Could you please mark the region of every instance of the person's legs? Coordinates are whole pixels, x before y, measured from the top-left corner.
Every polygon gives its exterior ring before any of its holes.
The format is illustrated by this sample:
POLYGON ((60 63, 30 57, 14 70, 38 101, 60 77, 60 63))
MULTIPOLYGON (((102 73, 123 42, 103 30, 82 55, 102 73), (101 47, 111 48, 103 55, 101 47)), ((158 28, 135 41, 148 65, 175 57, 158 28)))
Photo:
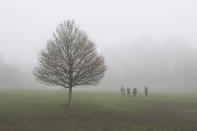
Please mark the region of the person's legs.
POLYGON ((122 95, 123 97, 124 95, 124 91, 121 91, 122 95))

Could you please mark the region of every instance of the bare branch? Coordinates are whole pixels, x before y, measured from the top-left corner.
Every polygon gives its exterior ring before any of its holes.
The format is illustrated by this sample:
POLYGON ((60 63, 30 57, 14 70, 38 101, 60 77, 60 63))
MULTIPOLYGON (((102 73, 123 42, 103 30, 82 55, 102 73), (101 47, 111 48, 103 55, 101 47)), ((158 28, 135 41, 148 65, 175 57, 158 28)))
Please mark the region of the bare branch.
POLYGON ((77 25, 75 25, 74 21, 65 21, 60 24, 57 28, 55 33, 53 33, 53 38, 47 42, 46 49, 41 51, 39 57, 39 61, 38 66, 34 67, 33 73, 39 81, 39 82, 50 85, 55 85, 62 86, 66 88, 72 88, 73 86, 86 85, 94 85, 99 83, 100 79, 104 77, 104 74, 106 70, 105 62, 104 61, 104 57, 98 54, 96 50, 96 46, 88 37, 86 33, 79 29, 77 25))

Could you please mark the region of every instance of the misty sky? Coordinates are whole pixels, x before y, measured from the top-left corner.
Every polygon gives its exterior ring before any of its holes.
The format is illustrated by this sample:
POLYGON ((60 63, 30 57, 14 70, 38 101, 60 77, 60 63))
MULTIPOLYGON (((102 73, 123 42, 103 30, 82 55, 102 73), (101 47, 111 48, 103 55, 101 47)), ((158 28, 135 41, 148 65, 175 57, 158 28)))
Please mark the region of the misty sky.
MULTIPOLYGON (((36 63, 37 55, 41 49, 45 47, 47 40, 51 38, 51 34, 54 32, 57 25, 64 20, 69 19, 73 19, 89 36, 95 42, 106 58, 109 69, 107 76, 107 80, 119 79, 121 84, 127 81, 133 80, 133 83, 142 83, 142 81, 150 81, 150 76, 153 82, 157 83, 166 77, 170 76, 178 82, 180 79, 176 77, 186 73, 180 74, 180 70, 184 70, 188 73, 187 82, 192 80, 191 84, 193 81, 195 86, 196 70, 195 66, 197 62, 196 58, 197 40, 197 1, 193 0, 108 0, 82 0, 30 0, 7 0, 0 3, 0 58, 1 68, 8 68, 6 65, 13 66, 22 72, 31 72, 32 68, 36 63), (129 75, 126 74, 122 77, 120 77, 123 73, 125 69, 129 70, 129 75), (183 65, 186 61, 188 64, 177 69, 175 65, 183 65), (171 73, 177 71, 170 71, 174 68, 179 71, 173 75, 168 75, 171 73), (144 74, 150 74, 148 78, 139 76, 144 74), (164 74, 160 72, 165 69, 169 74, 164 74), (155 80, 158 76, 162 76, 160 80, 155 80), (117 78, 110 78, 116 73, 117 78), (128 63, 127 57, 131 58, 128 63), (123 55, 126 51, 128 55, 123 55), (129 67, 124 67, 125 63, 129 67), (119 55, 114 56, 118 52, 119 55), (146 65, 146 63, 154 63, 150 64, 146 65), (153 72, 152 68, 156 69, 153 72), (156 63, 163 63, 161 64, 155 64, 156 63)), ((4 74, 0 69, 0 74, 4 74)), ((12 74, 16 74, 14 70, 12 74)))

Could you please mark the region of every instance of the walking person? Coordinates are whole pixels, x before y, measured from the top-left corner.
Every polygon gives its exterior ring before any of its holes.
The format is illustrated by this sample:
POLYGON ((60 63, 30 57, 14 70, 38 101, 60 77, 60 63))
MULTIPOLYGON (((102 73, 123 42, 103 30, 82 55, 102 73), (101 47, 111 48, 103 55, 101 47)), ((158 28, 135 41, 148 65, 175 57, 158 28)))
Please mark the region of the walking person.
POLYGON ((136 96, 137 94, 137 88, 134 88, 133 91, 133 95, 136 96))
POLYGON ((146 85, 145 86, 145 94, 147 98, 148 96, 148 89, 146 85))
POLYGON ((130 88, 127 88, 127 95, 131 96, 130 95, 130 88))
POLYGON ((125 89, 123 85, 121 85, 121 90, 120 88, 122 96, 126 95, 125 94, 125 89))

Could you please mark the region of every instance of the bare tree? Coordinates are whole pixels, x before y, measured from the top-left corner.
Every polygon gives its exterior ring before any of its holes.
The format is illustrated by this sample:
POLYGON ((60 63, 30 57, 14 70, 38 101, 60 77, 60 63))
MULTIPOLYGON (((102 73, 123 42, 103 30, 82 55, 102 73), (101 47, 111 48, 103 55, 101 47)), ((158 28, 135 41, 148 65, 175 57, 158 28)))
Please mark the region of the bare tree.
POLYGON ((89 39, 86 33, 79 29, 77 25, 72 21, 65 21, 59 25, 56 29, 56 33, 53 33, 53 38, 48 41, 46 49, 41 51, 39 55, 39 61, 38 66, 35 66, 33 73, 36 77, 39 82, 49 85, 61 86, 69 89, 68 105, 72 107, 72 88, 77 86, 90 85, 95 85, 99 83, 100 79, 104 77, 104 75, 106 68, 104 61, 104 57, 97 53, 96 46, 93 41, 89 40, 89 39))

